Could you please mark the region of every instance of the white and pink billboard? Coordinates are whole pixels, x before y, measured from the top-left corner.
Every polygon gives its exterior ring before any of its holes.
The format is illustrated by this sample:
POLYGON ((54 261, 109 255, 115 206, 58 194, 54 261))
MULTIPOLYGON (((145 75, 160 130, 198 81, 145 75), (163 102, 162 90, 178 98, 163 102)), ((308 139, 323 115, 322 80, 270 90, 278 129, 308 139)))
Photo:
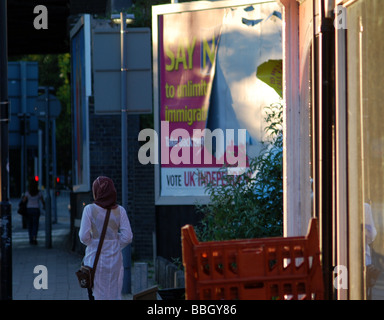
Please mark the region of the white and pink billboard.
POLYGON ((241 1, 234 6, 228 7, 228 1, 220 1, 213 3, 194 2, 153 7, 153 30, 154 58, 155 130, 157 139, 156 176, 156 204, 194 204, 198 201, 207 202, 204 180, 217 185, 222 184, 224 175, 244 172, 248 163, 248 158, 256 155, 260 150, 264 134, 262 108, 280 99, 275 91, 256 77, 257 66, 270 59, 281 59, 281 17, 279 13, 280 8, 274 1, 260 3, 248 1, 241 1))

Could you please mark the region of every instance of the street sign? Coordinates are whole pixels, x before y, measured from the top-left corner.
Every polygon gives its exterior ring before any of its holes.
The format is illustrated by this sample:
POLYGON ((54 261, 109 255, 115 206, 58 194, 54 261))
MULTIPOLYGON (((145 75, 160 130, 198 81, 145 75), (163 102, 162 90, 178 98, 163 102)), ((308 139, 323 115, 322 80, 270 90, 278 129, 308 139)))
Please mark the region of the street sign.
MULTIPOLYGON (((101 113, 112 114, 121 113, 121 83, 120 28, 113 28, 108 24, 101 27, 99 26, 93 30, 93 46, 92 51, 93 55, 94 99, 96 113, 101 113)), ((126 52, 127 62, 126 79, 127 87, 127 109, 129 114, 137 114, 152 113, 152 82, 151 39, 151 32, 149 28, 127 28, 124 52, 126 52)))
POLYGON ((40 118, 45 116, 46 109, 48 104, 49 104, 49 119, 56 118, 60 115, 61 111, 61 104, 57 97, 51 94, 50 93, 48 98, 47 100, 45 94, 42 95, 41 95, 36 99, 35 110, 36 115, 40 118))
POLYGON ((38 119, 34 115, 34 107, 38 91, 38 63, 29 61, 20 61, 16 62, 8 62, 8 95, 10 102, 9 144, 10 148, 19 148, 22 144, 22 137, 20 133, 23 132, 27 133, 23 139, 25 138, 25 143, 30 147, 37 147, 38 141, 37 130, 38 132, 38 119))

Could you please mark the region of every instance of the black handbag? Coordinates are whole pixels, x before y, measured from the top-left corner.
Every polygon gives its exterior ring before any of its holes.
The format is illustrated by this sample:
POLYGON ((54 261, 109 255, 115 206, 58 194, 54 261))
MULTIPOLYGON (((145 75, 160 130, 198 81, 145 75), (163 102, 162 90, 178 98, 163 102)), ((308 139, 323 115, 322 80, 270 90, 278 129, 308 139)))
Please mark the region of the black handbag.
POLYGON ((93 277, 94 275, 93 268, 90 268, 92 267, 82 265, 78 271, 76 271, 76 275, 78 278, 79 283, 81 288, 87 288, 91 289, 93 286, 93 277))
POLYGON ((23 196, 18 205, 18 208, 17 213, 18 213, 23 216, 25 216, 27 213, 27 209, 28 197, 26 201, 23 201, 23 197, 24 198, 23 196))
POLYGON ((88 289, 88 292, 91 300, 92 291, 91 290, 93 287, 94 276, 95 274, 96 268, 101 250, 103 243, 107 227, 111 209, 108 209, 106 215, 104 222, 104 223, 97 250, 94 262, 93 267, 82 265, 79 270, 75 272, 79 282, 80 287, 88 289))

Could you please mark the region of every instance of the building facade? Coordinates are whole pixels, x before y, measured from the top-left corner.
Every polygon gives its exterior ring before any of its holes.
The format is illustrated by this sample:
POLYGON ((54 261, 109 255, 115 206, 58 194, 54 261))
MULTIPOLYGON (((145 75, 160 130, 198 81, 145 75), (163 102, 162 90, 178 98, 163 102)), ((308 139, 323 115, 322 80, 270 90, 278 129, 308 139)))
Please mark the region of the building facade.
POLYGON ((379 102, 383 87, 381 79, 384 74, 381 51, 384 45, 381 39, 384 29, 382 21, 384 9, 380 0, 340 0, 336 1, 322 0, 279 0, 283 8, 284 28, 284 92, 286 104, 285 116, 284 203, 285 236, 304 234, 309 220, 313 216, 319 217, 320 227, 320 240, 326 297, 330 299, 383 299, 383 197, 383 148, 384 138, 380 125, 384 118, 379 102))

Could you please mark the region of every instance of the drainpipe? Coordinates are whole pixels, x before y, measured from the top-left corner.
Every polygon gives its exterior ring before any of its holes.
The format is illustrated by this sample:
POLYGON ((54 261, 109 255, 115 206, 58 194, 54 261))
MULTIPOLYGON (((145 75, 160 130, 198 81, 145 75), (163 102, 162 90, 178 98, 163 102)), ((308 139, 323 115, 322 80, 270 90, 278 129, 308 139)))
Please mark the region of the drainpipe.
POLYGON ((318 201, 318 212, 316 213, 319 218, 320 224, 323 272, 324 278, 325 299, 330 300, 334 298, 333 278, 334 258, 334 238, 333 234, 335 204, 334 203, 334 180, 335 162, 333 156, 334 145, 333 132, 335 120, 335 31, 333 21, 333 8, 334 4, 333 0, 320 0, 320 26, 317 45, 317 93, 316 110, 318 119, 316 131, 318 135, 317 164, 318 176, 316 197, 318 201))

